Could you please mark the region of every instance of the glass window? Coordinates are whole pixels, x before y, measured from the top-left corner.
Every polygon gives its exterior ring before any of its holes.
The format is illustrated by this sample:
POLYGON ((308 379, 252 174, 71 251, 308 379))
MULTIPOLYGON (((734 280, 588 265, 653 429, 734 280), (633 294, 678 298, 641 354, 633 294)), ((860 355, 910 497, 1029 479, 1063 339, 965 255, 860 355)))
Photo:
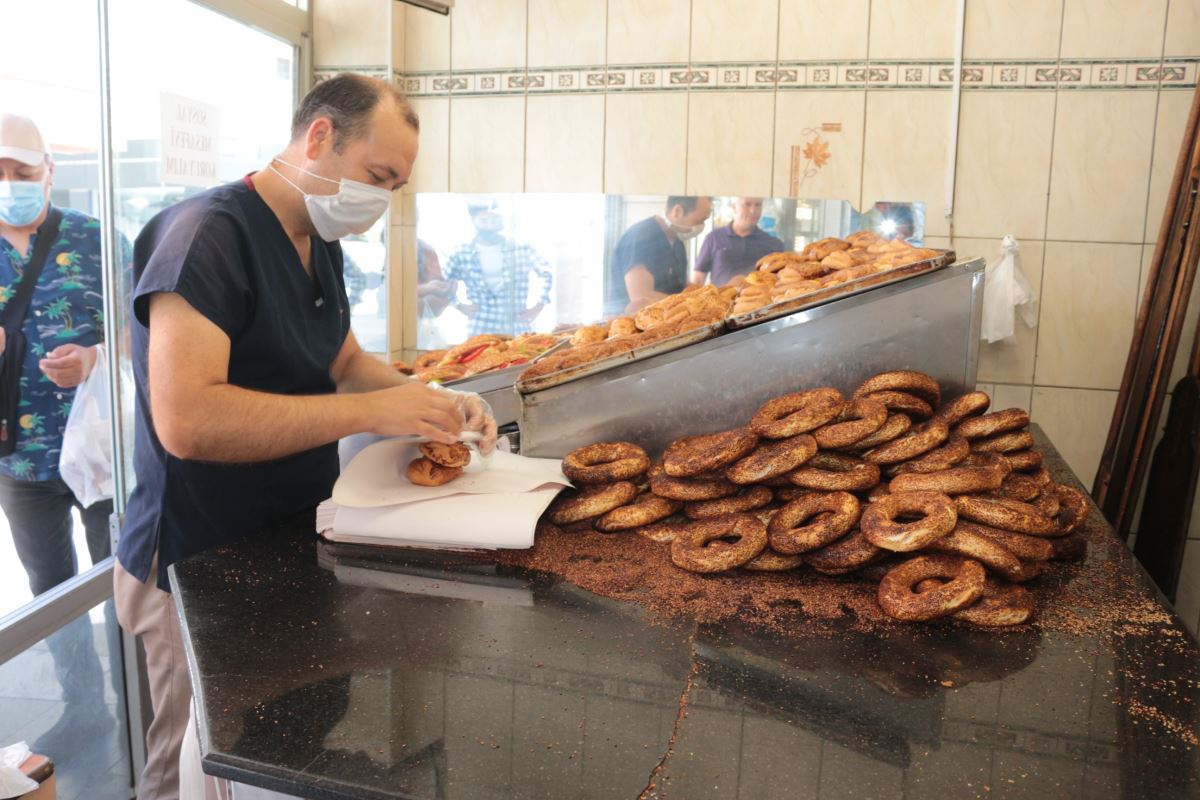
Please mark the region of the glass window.
MULTIPOLYGON (((654 288, 661 291, 660 280, 679 286, 696 279, 694 271, 708 236, 734 222, 736 197, 715 195, 701 234, 685 242, 676 254, 650 221, 665 214, 666 196, 570 194, 505 194, 473 195, 426 193, 417 195, 417 293, 405 303, 418 320, 416 342, 406 342, 406 351, 442 349, 483 333, 511 335, 552 332, 616 316, 626 304, 614 265, 626 258, 635 237, 641 243, 638 257, 658 258, 662 264, 654 288)), ((754 223, 761 232, 733 247, 737 252, 721 256, 714 274, 723 283, 731 266, 741 273, 753 269, 757 258, 774 247, 799 251, 812 242, 866 228, 919 245, 923 241, 924 207, 919 203, 880 203, 860 214, 844 201, 819 199, 761 198, 761 213, 754 223)))
MULTIPOLYGON (((235 180, 262 167, 287 144, 295 93, 295 47, 187 0, 109 0, 115 211, 118 230, 132 242, 146 222, 165 207, 219 183, 235 180), (187 35, 163 35, 165 30, 187 35)), ((127 492, 133 489, 133 413, 131 389, 121 410, 127 492)), ((132 289, 130 272, 118 284, 122 319, 115 321, 123 332, 128 328, 124 315, 132 289)), ((122 336, 124 359, 129 360, 128 336, 122 336)))
MULTIPOLYGON (((47 0, 36 3, 3 2, 1 15, 6 31, 25 31, 30 35, 9 35, 0 51, 0 113, 22 115, 35 123, 51 156, 49 166, 41 167, 50 183, 50 203, 94 218, 99 212, 100 90, 98 12, 95 0, 47 0), (33 32, 53 32, 53 47, 48 47, 46 37, 33 32)), ((0 492, 0 605, 0 617, 24 605, 37 592, 44 591, 109 555, 107 508, 96 508, 87 514, 91 537, 67 496, 57 507, 30 514, 19 500, 57 476, 56 455, 74 391, 52 386, 37 376, 34 391, 22 391, 22 429, 18 452, 5 459, 5 477, 25 476, 0 492)), ((83 216, 72 216, 61 238, 66 244, 56 247, 45 270, 80 270, 79 290, 34 295, 29 314, 36 315, 58 300, 65 300, 62 311, 89 321, 90 337, 97 334, 95 315, 101 311, 101 247, 98 223, 83 216)), ((11 259, 22 260, 30 252, 15 234, 0 234, 0 260, 5 294, 17 285, 11 259)), ((45 335, 29 341, 30 360, 67 340, 55 338, 60 331, 38 327, 45 335)))
POLYGON ((125 709, 125 688, 118 627, 112 601, 108 600, 64 626, 52 635, 0 665, 0 744, 6 745, 24 741, 36 753, 48 756, 54 763, 58 798, 108 798, 129 797, 131 770, 125 709))

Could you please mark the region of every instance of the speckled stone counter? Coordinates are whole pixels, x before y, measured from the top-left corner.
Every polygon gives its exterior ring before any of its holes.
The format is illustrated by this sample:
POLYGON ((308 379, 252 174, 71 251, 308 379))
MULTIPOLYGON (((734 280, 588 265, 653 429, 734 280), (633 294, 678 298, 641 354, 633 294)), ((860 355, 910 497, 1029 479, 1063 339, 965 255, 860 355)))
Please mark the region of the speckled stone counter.
MULTIPOLYGON (((1200 657, 1194 639, 1159 602, 1140 570, 1093 510, 1087 563, 1063 566, 1039 580, 1070 603, 1090 581, 1121 581, 1120 609, 1099 613, 1095 605, 1070 609, 1076 628, 1047 621, 1000 633, 947 624, 866 629, 847 620, 782 636, 739 622, 710 625, 655 619, 640 605, 600 597, 556 576, 465 560, 414 559, 366 548, 324 544, 312 534, 312 519, 301 519, 176 565, 172 573, 198 703, 205 771, 300 796, 322 798, 754 798, 1178 798, 1200 796, 1200 657)), ((1040 445, 1057 480, 1072 480, 1043 438, 1040 445)))

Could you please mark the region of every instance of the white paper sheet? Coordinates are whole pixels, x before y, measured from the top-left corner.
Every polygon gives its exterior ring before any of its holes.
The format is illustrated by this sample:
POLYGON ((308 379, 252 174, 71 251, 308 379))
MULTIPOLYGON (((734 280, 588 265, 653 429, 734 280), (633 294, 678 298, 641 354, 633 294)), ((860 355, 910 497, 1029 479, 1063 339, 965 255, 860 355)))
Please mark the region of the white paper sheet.
POLYGON ((370 508, 335 506, 330 528, 329 500, 318 511, 318 531, 330 541, 442 548, 523 549, 533 546, 536 521, 562 487, 553 483, 532 491, 483 495, 462 494, 393 506, 370 508))
POLYGON ((408 464, 419 456, 417 445, 410 441, 391 439, 370 445, 357 454, 342 473, 334 487, 333 500, 341 507, 373 508, 425 501, 436 498, 464 494, 503 494, 527 492, 552 484, 559 488, 572 485, 561 472, 561 462, 556 459, 535 459, 498 451, 494 453, 486 467, 476 452, 472 452, 472 462, 460 477, 440 487, 415 486, 409 481, 406 474, 408 464))

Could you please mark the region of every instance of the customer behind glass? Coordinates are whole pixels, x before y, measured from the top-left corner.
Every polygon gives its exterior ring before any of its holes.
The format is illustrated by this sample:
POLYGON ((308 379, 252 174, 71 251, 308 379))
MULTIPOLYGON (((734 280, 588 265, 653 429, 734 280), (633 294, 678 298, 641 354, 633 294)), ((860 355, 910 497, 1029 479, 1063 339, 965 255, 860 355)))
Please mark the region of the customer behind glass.
POLYGON ((368 230, 388 208, 391 192, 406 184, 417 153, 419 121, 406 99, 387 82, 356 75, 340 75, 320 83, 302 100, 293 119, 290 144, 261 171, 190 197, 154 216, 135 242, 131 332, 136 388, 134 464, 138 481, 127 507, 114 576, 116 603, 122 627, 143 639, 154 718, 147 734, 147 758, 139 789, 140 798, 175 798, 179 793, 181 753, 198 766, 198 745, 181 751, 192 703, 179 623, 169 592, 167 566, 197 553, 259 532, 272 523, 296 517, 311 526, 313 507, 329 497, 338 474, 338 439, 355 434, 416 435, 451 444, 467 429, 484 432, 481 450, 494 448, 495 424, 477 395, 435 389, 409 379, 361 349, 351 331, 340 238, 368 230))
POLYGON ((488 198, 468 203, 467 210, 477 235, 450 256, 445 274, 446 280, 463 282, 468 302, 457 306, 469 319, 468 332, 471 336, 483 333, 509 334, 514 335, 531 331, 533 322, 550 300, 553 283, 553 275, 547 262, 529 245, 504 236, 504 219, 495 202, 488 198), (540 301, 528 307, 530 274, 536 275, 542 283, 540 301))
MULTIPOLYGON (((96 362, 96 348, 103 338, 102 264, 99 220, 78 211, 60 207, 61 223, 38 279, 21 328, 27 343, 21 366, 21 405, 15 452, 0 459, 0 501, 32 593, 37 596, 77 574, 78 566, 72 538, 72 507, 80 509, 91 563, 95 564, 111 555, 108 519, 113 507, 111 499, 84 508, 60 476, 59 463, 65 425, 75 389, 88 375, 96 362)), ((42 225, 51 209, 54 164, 37 126, 26 117, 0 112, 0 304, 9 302, 27 269, 42 225)), ((86 615, 48 640, 67 708, 56 728, 45 737, 50 742, 73 726, 86 726, 83 736, 113 723, 104 704, 103 676, 92 639, 91 625, 86 615)), ((0 352, 4 347, 5 331, 0 327, 0 352)))
POLYGON ((688 283, 688 259, 684 242, 700 234, 711 212, 711 199, 707 197, 672 196, 667 198, 664 215, 649 217, 629 227, 617 242, 610 267, 606 290, 605 315, 631 314, 668 295, 682 291, 688 283))
POLYGON ((758 224, 762 216, 763 202, 760 197, 737 197, 732 201, 733 219, 729 225, 714 229, 704 240, 694 268, 693 283, 703 285, 710 275, 714 286, 724 286, 737 275, 746 275, 753 271, 758 260, 768 254, 786 250, 783 241, 761 229, 758 224))
POLYGON ((455 282, 446 280, 441 268, 439 257, 435 249, 423 240, 418 239, 418 269, 417 292, 420 314, 425 315, 427 311, 430 317, 439 317, 452 301, 456 287, 455 282))

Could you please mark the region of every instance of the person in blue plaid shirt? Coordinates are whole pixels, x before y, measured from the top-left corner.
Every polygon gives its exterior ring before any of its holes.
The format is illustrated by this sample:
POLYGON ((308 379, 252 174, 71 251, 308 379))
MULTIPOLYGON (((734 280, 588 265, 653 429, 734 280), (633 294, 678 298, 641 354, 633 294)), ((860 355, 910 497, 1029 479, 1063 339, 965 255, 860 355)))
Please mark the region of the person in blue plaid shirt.
POLYGON ((445 275, 448 281, 461 281, 464 285, 468 302, 457 306, 470 318, 468 334, 494 333, 515 335, 532 331, 532 323, 550 301, 554 277, 547 262, 531 246, 505 237, 502 233, 504 222, 494 203, 489 201, 469 204, 467 208, 477 235, 451 255, 445 275), (530 274, 537 275, 542 285, 540 299, 534 306, 528 306, 530 274))

